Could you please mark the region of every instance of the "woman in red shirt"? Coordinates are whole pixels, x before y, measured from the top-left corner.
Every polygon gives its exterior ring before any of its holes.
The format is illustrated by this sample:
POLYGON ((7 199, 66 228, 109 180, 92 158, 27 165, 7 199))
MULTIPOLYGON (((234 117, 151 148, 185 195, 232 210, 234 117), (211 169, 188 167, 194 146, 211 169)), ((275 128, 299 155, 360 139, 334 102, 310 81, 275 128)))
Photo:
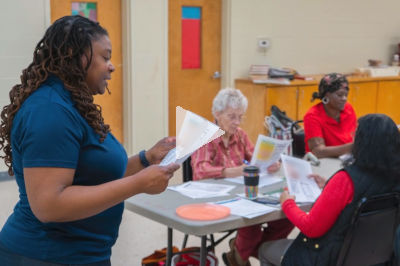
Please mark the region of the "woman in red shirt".
POLYGON ((321 102, 310 108, 304 117, 305 140, 306 148, 306 152, 311 152, 319 158, 328 157, 336 157, 350 152, 356 127, 356 115, 352 106, 347 101, 349 90, 348 81, 344 75, 336 73, 332 73, 324 76, 321 80, 319 86, 319 91, 313 93, 312 100, 321 98, 321 102))
POLYGON ((282 193, 280 198, 282 209, 290 221, 302 231, 295 240, 284 239, 266 242, 259 248, 259 258, 262 266, 273 265, 336 265, 336 260, 355 209, 359 201, 362 197, 400 190, 400 135, 397 127, 391 118, 382 114, 370 114, 359 119, 359 125, 355 137, 354 145, 352 149, 352 158, 345 163, 345 168, 332 176, 328 182, 318 176, 314 176, 319 186, 325 188, 308 213, 301 210, 295 203, 295 196, 291 195, 286 191, 282 193))
MULTIPOLYGON (((247 100, 240 90, 230 88, 226 88, 219 91, 213 101, 212 112, 215 118, 216 123, 225 131, 225 134, 205 145, 191 155, 191 163, 193 171, 193 180, 212 178, 234 177, 243 175, 244 160, 250 161, 254 150, 254 146, 245 132, 239 126, 243 118, 247 108, 247 100)), ((248 259, 251 255, 257 257, 258 245, 265 241, 286 238, 293 228, 293 225, 286 219, 280 220, 268 223, 268 227, 264 229, 259 225, 250 226, 238 229, 237 237, 230 241, 231 251, 223 254, 224 262, 228 265, 249 265, 248 259)), ((267 169, 270 172, 275 172, 280 168, 280 163, 276 163, 267 169)))

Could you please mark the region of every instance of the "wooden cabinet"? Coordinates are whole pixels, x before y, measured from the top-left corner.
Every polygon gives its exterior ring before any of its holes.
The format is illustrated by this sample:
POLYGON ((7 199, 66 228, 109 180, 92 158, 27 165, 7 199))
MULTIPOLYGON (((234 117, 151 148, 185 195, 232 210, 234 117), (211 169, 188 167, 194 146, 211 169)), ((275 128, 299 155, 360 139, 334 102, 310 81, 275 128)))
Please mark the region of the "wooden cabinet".
POLYGON ((235 84, 237 88, 241 88, 242 93, 247 97, 248 101, 248 108, 246 112, 245 117, 242 122, 241 126, 246 132, 249 136, 253 143, 255 143, 259 134, 267 135, 267 131, 264 125, 264 119, 266 114, 265 97, 266 91, 265 86, 261 86, 253 83, 246 80, 236 80, 235 84))
POLYGON ((348 102, 352 105, 355 110, 357 117, 360 117, 367 114, 372 113, 376 113, 377 97, 378 82, 371 81, 369 82, 355 82, 349 84, 349 89, 348 102))
POLYGON ((267 111, 270 115, 270 109, 272 105, 276 105, 283 111, 285 111, 287 116, 291 118, 297 117, 297 86, 283 86, 281 87, 273 87, 267 88, 266 93, 265 99, 266 103, 267 111))
MULTIPOLYGON (((243 79, 239 79, 235 80, 235 87, 243 92, 249 101, 249 106, 246 114, 246 118, 241 127, 247 132, 251 140, 255 142, 257 138, 258 134, 266 134, 267 132, 264 126, 264 117, 270 114, 270 109, 272 105, 276 105, 282 110, 293 120, 302 120, 305 114, 310 107, 319 102, 319 100, 312 102, 310 100, 313 92, 318 91, 319 78, 312 81, 292 81, 290 85, 255 84, 249 80, 243 79)), ((400 124, 400 77, 383 77, 379 78, 361 77, 348 77, 350 90, 348 100, 354 107, 357 117, 370 113, 383 113, 388 115, 398 124, 400 124)))
POLYGON ((311 102, 312 95, 314 92, 318 92, 318 86, 316 85, 309 85, 307 86, 298 86, 298 94, 297 107, 297 111, 296 120, 303 120, 303 118, 305 114, 309 109, 311 107, 316 104, 318 100, 311 102))
POLYGON ((395 124, 400 124, 400 80, 391 80, 387 81, 378 81, 378 88, 377 99, 376 112, 381 113, 387 114, 397 123, 395 124))

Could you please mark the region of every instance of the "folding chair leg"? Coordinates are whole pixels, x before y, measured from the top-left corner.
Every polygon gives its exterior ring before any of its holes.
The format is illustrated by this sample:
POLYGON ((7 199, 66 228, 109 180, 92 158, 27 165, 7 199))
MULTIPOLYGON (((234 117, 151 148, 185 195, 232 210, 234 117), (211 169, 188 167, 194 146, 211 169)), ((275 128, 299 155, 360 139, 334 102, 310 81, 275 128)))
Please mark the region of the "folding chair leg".
POLYGON ((188 236, 190 235, 186 234, 185 233, 182 245, 182 249, 184 249, 186 246, 188 238, 188 236))
POLYGON ((215 248, 216 244, 215 242, 214 235, 212 234, 210 234, 210 238, 211 246, 210 247, 213 252, 215 252, 215 248))

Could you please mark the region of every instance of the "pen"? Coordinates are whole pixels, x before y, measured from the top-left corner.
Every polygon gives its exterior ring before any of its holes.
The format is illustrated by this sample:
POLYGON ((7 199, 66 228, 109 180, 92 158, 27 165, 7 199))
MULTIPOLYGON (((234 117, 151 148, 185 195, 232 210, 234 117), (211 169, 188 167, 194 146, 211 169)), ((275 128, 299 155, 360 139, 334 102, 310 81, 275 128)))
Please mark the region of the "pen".
POLYGON ((215 202, 217 204, 224 204, 232 202, 239 201, 240 199, 241 198, 238 197, 234 198, 226 200, 215 202))
POLYGON ((243 159, 243 163, 247 165, 251 165, 250 164, 247 160, 243 159))

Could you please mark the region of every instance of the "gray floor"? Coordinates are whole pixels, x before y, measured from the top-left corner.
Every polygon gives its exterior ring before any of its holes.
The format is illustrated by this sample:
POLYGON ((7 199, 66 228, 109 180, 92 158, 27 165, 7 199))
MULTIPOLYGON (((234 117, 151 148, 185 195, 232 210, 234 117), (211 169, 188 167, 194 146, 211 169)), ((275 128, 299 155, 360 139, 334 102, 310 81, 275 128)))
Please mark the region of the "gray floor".
MULTIPOLYGON (((150 254, 155 250, 166 247, 167 241, 167 228, 162 225, 128 211, 124 211, 123 218, 119 234, 120 235, 113 249, 112 262, 112 266, 134 266, 141 265, 141 259, 150 254)), ((16 183, 13 179, 7 178, 5 174, 0 175, 0 227, 3 225, 13 208, 18 199, 18 192, 16 183)), ((228 240, 226 240, 218 246, 216 250, 216 254, 219 260, 220 265, 224 265, 221 257, 222 253, 228 250, 228 240)), ((180 248, 183 237, 182 233, 174 231, 174 244, 180 248)), ((200 246, 200 239, 191 235, 187 246, 200 246)), ((171 180, 170 184, 176 184, 180 183, 182 179, 180 169, 171 180)), ((252 265, 259 265, 258 260, 251 258, 252 265)), ((292 235, 293 236, 298 232, 293 232, 292 235)))

